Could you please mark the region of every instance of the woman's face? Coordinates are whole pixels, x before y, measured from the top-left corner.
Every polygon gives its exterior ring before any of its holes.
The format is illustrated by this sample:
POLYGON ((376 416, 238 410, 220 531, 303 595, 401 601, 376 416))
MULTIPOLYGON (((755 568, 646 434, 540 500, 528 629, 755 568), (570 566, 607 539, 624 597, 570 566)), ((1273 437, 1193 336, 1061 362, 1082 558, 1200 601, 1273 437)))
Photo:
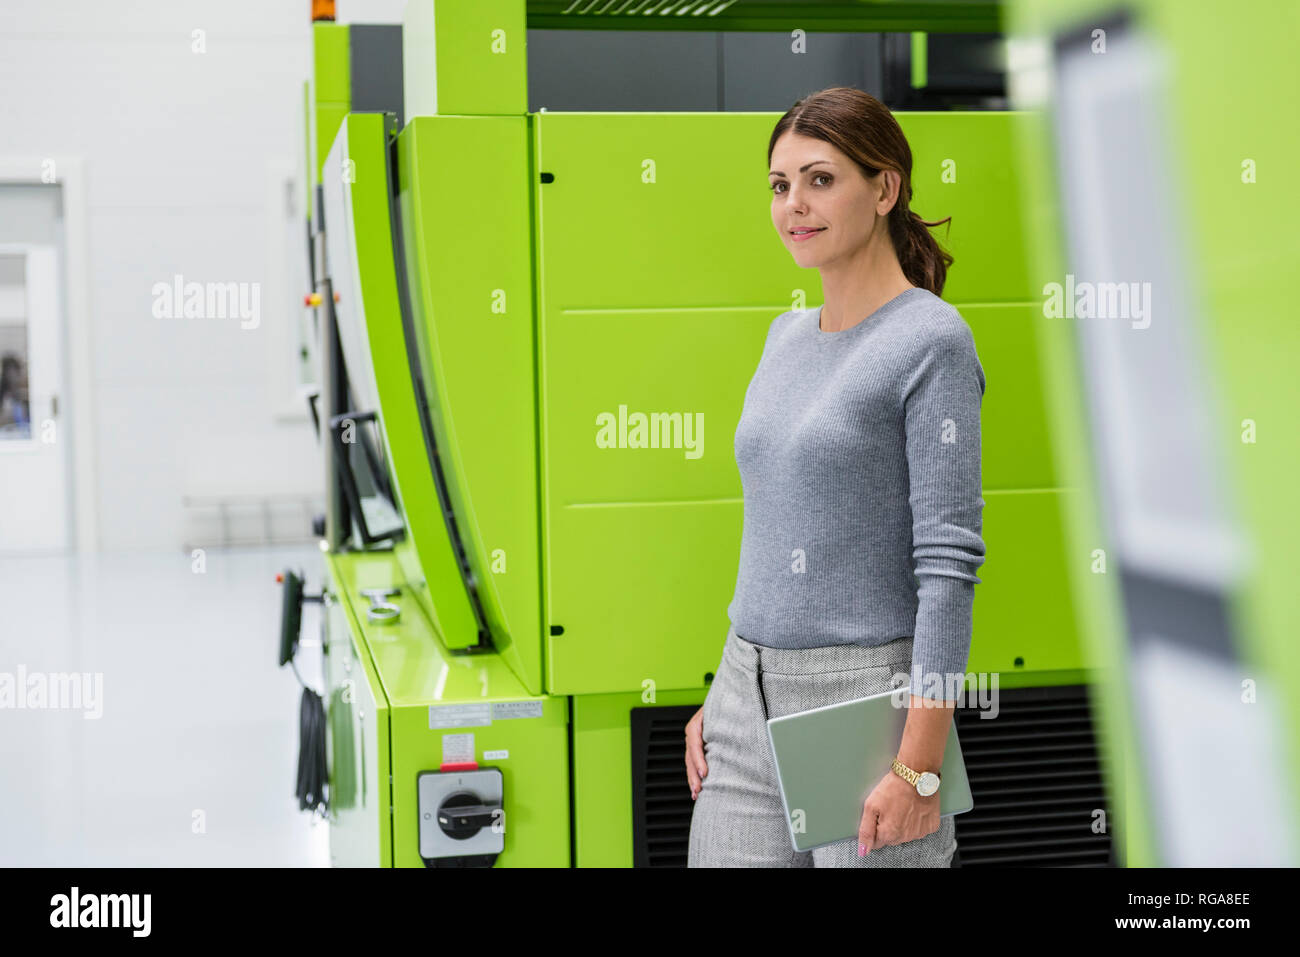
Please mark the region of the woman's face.
POLYGON ((830 143, 788 131, 779 138, 773 150, 769 183, 773 191, 771 211, 773 223, 790 253, 800 268, 821 267, 853 254, 865 245, 876 226, 877 219, 886 216, 894 201, 888 195, 891 176, 884 170, 872 179, 865 178, 857 164, 830 143), (797 229, 812 229, 816 232, 796 233, 797 229))

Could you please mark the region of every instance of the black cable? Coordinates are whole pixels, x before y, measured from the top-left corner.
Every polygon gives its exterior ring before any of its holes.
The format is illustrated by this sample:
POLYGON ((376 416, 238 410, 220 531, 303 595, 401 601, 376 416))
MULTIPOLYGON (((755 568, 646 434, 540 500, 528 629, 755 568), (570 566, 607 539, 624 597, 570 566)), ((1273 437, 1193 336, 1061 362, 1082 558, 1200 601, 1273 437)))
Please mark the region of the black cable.
POLYGON ((326 793, 327 771, 326 748, 326 715, 321 696, 305 685, 296 669, 296 662, 290 662, 294 672, 303 688, 300 706, 300 743, 295 794, 298 798, 300 810, 328 810, 328 799, 326 793))

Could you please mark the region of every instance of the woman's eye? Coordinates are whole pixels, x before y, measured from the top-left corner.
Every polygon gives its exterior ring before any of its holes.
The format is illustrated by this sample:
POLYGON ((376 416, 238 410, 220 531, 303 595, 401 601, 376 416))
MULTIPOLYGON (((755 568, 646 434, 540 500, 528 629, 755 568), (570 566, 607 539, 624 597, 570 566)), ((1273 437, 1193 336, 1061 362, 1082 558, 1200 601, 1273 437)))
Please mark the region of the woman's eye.
MULTIPOLYGON (((775 193, 779 195, 784 192, 777 187, 785 185, 784 181, 777 181, 771 185, 770 189, 775 193)), ((815 174, 813 178, 814 183, 822 179, 830 181, 833 177, 829 174, 822 173, 820 174, 815 174)))

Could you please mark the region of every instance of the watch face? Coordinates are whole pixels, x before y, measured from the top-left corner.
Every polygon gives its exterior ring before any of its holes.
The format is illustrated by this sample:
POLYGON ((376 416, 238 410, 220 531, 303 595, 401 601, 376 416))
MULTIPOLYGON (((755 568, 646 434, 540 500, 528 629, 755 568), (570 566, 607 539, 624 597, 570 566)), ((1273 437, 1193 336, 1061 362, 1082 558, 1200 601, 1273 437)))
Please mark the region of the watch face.
POLYGON ((920 775, 917 784, 918 793, 922 796, 929 796, 935 793, 939 789, 940 779, 934 772, 925 772, 920 775))

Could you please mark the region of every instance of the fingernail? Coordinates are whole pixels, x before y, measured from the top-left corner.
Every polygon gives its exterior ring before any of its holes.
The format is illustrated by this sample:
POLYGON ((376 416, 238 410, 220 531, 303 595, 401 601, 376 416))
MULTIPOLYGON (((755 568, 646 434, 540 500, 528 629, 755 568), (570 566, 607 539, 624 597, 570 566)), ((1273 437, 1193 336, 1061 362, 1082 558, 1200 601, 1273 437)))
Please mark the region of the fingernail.
POLYGON ((864 856, 865 852, 865 844, 859 842, 858 849, 858 856, 860 857, 864 856))

